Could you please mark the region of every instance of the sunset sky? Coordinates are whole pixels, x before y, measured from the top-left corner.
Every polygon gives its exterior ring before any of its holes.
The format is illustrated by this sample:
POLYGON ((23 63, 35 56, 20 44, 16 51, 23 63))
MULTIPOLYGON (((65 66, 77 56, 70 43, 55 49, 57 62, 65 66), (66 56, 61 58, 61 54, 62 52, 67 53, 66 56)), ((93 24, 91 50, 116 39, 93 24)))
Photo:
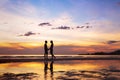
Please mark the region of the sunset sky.
POLYGON ((41 54, 43 53, 43 49, 44 41, 48 39, 48 46, 50 45, 49 41, 53 39, 55 46, 55 54, 68 54, 91 53, 101 51, 109 52, 112 51, 116 50, 120 48, 120 0, 0 0, 0 54, 16 54, 20 55, 21 54, 41 54))

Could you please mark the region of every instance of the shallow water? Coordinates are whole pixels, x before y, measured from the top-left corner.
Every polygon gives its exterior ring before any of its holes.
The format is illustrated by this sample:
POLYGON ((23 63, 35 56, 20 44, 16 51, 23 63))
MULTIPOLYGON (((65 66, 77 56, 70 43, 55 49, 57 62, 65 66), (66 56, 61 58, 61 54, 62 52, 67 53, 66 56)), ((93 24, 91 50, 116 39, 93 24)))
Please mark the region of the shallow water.
POLYGON ((120 60, 73 60, 75 61, 70 60, 68 61, 49 61, 31 62, 18 62, 4 63, 0 63, 0 80, 120 80, 120 60))
MULTIPOLYGON (((70 58, 112 58, 110 59, 115 58, 119 58, 120 60, 120 55, 55 55, 56 57, 62 59, 63 58, 67 58, 65 59, 70 58)), ((0 59, 44 59, 44 56, 42 55, 0 55, 0 59)), ((49 55, 49 58, 51 58, 51 55, 49 55)))

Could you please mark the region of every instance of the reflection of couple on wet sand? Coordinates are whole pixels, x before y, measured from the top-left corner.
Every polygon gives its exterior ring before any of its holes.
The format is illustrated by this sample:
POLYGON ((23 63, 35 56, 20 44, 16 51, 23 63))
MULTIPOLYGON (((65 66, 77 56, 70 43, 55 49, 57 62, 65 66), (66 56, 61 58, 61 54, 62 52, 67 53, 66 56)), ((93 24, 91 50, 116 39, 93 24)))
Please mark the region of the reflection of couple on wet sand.
POLYGON ((54 61, 51 61, 49 68, 48 65, 48 61, 46 59, 44 62, 44 79, 47 80, 48 72, 48 68, 50 70, 50 74, 51 80, 55 80, 53 78, 53 65, 54 61))
POLYGON ((45 41, 44 48, 44 52, 45 50, 44 54, 44 58, 47 59, 48 57, 48 52, 50 49, 50 53, 52 57, 52 59, 57 58, 54 56, 53 49, 54 45, 52 40, 49 42, 51 43, 50 48, 48 48, 47 43, 47 41, 45 41))

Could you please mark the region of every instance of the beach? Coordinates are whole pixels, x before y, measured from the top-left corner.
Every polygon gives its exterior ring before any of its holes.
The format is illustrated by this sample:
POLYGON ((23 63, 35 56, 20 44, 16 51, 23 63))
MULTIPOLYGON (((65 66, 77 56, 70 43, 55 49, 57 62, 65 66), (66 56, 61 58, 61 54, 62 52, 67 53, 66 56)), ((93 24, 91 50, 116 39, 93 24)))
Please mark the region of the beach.
POLYGON ((98 57, 94 56, 89 57, 87 56, 57 56, 56 59, 51 59, 51 57, 50 56, 48 60, 44 60, 43 57, 44 56, 24 56, 24 57, 19 56, 19 57, 13 56, 8 59, 8 55, 5 59, 5 55, 4 57, 1 57, 0 62, 1 60, 0 67, 0 80, 119 80, 120 78, 120 58, 113 55, 111 59, 110 60, 110 56, 103 57, 99 56, 98 57), (115 59, 114 57, 115 57, 117 58, 115 59))

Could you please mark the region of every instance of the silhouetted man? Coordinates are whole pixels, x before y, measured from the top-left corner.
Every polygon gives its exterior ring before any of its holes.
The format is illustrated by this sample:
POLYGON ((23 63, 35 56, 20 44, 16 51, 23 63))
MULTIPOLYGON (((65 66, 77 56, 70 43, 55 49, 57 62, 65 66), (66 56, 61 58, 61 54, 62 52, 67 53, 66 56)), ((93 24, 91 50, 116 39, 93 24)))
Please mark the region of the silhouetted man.
POLYGON ((48 50, 49 50, 47 46, 47 41, 45 41, 44 48, 44 58, 47 59, 48 57, 48 50))
POLYGON ((54 45, 52 39, 50 42, 51 44, 50 49, 50 53, 52 57, 53 58, 51 59, 56 58, 53 53, 53 49, 54 45))

